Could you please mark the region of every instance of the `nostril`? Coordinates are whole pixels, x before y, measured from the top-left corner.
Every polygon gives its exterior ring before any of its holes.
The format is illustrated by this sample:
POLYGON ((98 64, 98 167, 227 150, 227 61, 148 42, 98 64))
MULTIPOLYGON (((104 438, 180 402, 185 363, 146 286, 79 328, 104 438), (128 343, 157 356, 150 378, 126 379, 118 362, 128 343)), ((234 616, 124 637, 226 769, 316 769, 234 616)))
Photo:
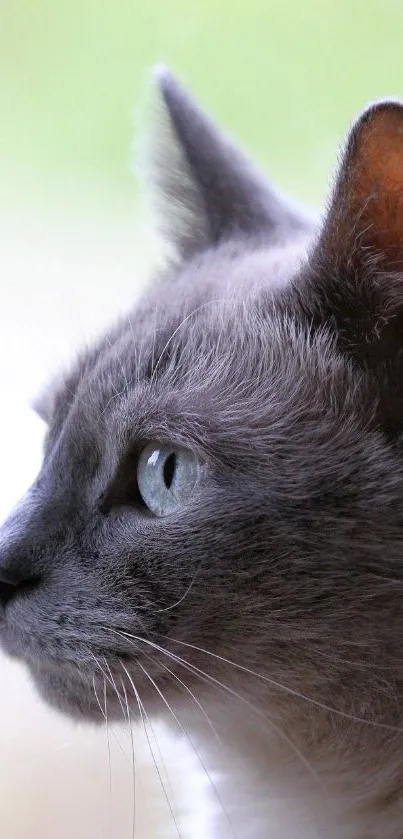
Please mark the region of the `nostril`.
POLYGON ((22 568, 21 570, 18 568, 14 569, 11 567, 0 567, 0 583, 8 585, 14 588, 24 581, 25 575, 22 568))
POLYGON ((25 595, 29 593, 32 589, 36 588, 39 583, 39 578, 37 577, 25 580, 18 583, 13 583, 6 581, 8 576, 0 572, 0 607, 4 608, 10 600, 18 596, 25 595))
POLYGON ((0 581, 0 604, 4 607, 15 593, 17 588, 17 586, 7 583, 0 581))

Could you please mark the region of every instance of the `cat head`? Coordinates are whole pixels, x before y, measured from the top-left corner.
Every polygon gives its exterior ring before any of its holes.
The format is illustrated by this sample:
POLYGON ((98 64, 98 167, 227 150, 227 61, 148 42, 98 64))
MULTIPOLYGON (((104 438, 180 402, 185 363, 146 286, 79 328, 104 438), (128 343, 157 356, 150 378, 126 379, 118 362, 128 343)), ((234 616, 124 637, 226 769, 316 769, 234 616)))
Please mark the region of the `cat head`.
POLYGON ((318 222, 281 197, 226 136, 222 135, 167 70, 158 72, 159 118, 150 169, 160 228, 170 244, 173 257, 136 307, 92 347, 43 395, 38 408, 48 425, 42 469, 34 485, 0 531, 0 638, 5 651, 25 660, 43 696, 71 714, 102 719, 104 696, 110 715, 122 715, 126 703, 163 711, 165 697, 186 695, 186 686, 195 686, 223 706, 235 693, 285 715, 296 691, 305 712, 304 696, 343 712, 365 706, 368 716, 390 722, 402 705, 395 699, 403 674, 400 647, 403 619, 401 600, 403 517, 402 389, 403 307, 403 105, 391 102, 375 104, 360 117, 350 133, 326 213, 318 222), (390 675, 396 692, 389 702, 385 684, 390 675))

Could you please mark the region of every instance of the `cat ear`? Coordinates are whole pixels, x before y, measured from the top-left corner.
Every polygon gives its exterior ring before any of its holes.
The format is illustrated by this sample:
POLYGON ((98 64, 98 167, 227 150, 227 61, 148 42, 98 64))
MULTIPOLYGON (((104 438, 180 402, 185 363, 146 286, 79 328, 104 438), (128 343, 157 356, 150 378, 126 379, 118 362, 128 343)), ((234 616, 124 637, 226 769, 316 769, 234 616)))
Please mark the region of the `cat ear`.
POLYGON ((151 139, 151 150, 148 154, 148 179, 151 183, 159 230, 176 251, 182 260, 196 253, 236 234, 254 235, 263 233, 279 238, 313 228, 313 221, 277 194, 243 154, 221 133, 165 67, 156 69, 155 76, 158 91, 157 118, 151 139))
POLYGON ((311 259, 310 277, 308 284, 307 308, 314 313, 314 321, 325 322, 334 329, 340 347, 348 352, 356 363, 372 371, 382 394, 382 424, 391 430, 403 427, 403 133, 403 104, 397 101, 384 101, 369 107, 358 120, 350 133, 326 219, 311 259))
POLYGON ((389 270, 403 270, 403 104, 396 101, 384 101, 369 107, 358 120, 351 131, 322 237, 321 245, 359 266, 365 260, 369 251, 377 255, 378 265, 389 270))

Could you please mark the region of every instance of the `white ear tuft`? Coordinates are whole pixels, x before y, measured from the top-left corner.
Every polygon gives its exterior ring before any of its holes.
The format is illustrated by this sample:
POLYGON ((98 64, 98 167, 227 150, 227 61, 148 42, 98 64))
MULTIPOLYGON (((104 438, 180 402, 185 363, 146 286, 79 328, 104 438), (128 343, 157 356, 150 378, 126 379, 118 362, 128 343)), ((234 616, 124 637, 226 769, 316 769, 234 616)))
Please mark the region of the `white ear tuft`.
POLYGON ((171 78, 170 71, 163 65, 159 65, 153 70, 146 122, 146 130, 140 134, 140 140, 136 152, 136 173, 140 181, 144 186, 145 198, 157 235, 161 239, 163 251, 171 261, 182 261, 189 253, 206 248, 211 242, 211 232, 200 188, 194 177, 184 149, 176 133, 168 106, 163 93, 164 82, 171 78))
POLYGON ((238 148, 221 132, 165 66, 159 66, 154 70, 149 131, 144 139, 141 160, 141 176, 147 180, 150 199, 157 222, 157 228, 175 254, 182 260, 189 258, 195 253, 234 237, 264 236, 277 241, 312 228, 312 221, 278 194, 238 148))

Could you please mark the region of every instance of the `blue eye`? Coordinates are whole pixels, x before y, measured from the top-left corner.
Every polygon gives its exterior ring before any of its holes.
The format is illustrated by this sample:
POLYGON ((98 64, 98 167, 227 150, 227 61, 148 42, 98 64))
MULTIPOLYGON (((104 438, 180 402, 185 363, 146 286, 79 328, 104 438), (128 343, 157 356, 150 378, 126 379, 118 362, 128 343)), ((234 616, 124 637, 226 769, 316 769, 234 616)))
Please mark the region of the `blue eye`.
POLYGON ((198 459, 191 451, 167 444, 151 443, 144 448, 140 455, 137 470, 137 481, 139 490, 144 503, 154 515, 160 517, 167 516, 185 505, 200 480, 202 468, 198 459))

